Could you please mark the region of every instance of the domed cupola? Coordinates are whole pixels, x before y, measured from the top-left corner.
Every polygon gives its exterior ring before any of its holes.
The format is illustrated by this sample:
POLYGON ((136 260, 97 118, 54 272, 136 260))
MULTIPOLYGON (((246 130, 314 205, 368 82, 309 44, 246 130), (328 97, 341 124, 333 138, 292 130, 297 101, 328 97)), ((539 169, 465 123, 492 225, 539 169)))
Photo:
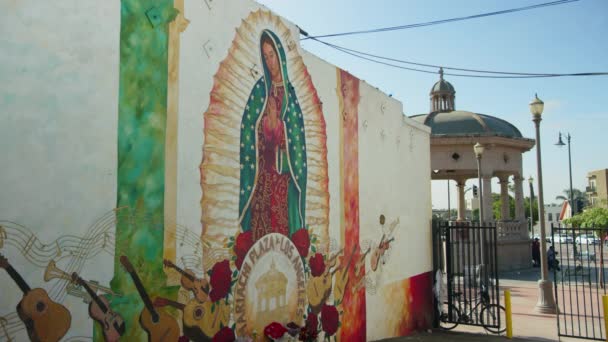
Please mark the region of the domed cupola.
POLYGON ((430 97, 431 113, 440 112, 449 112, 455 110, 455 89, 448 81, 444 80, 443 75, 443 70, 441 67, 439 71, 440 80, 435 83, 432 88, 430 92, 430 97))

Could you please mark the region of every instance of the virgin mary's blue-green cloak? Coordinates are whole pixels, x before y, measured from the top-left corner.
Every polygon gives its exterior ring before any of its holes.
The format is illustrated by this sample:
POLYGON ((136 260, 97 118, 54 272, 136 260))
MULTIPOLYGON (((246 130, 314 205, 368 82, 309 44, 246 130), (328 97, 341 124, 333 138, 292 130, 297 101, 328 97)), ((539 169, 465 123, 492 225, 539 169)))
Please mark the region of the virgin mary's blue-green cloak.
POLYGON ((290 178, 288 188, 288 204, 289 232, 290 236, 298 230, 305 227, 305 210, 307 175, 305 133, 303 116, 293 87, 289 81, 284 48, 279 39, 274 33, 268 30, 264 30, 260 39, 260 56, 263 66, 264 74, 255 84, 251 92, 242 117, 240 135, 240 182, 239 205, 239 220, 242 231, 247 231, 251 229, 251 202, 256 184, 258 167, 257 155, 258 151, 258 136, 257 131, 267 103, 267 96, 270 92, 272 82, 268 68, 264 60, 261 45, 262 37, 267 36, 273 42, 281 68, 284 90, 284 97, 282 102, 281 115, 286 137, 286 149, 279 152, 277 163, 280 173, 290 173, 290 178))

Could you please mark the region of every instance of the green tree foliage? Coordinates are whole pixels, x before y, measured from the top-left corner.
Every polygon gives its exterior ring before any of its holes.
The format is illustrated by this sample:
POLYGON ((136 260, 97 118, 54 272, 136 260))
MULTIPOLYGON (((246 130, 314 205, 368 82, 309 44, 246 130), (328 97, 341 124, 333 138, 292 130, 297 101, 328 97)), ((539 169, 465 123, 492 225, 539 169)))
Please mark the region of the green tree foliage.
POLYGON ((600 286, 604 289, 604 252, 603 254, 604 241, 608 232, 608 208, 593 207, 568 219, 564 220, 565 223, 573 227, 584 228, 594 228, 597 236, 599 236, 601 242, 599 246, 600 252, 600 286))
MULTIPOLYGON (((572 190, 573 197, 572 195, 572 205, 574 214, 581 213, 584 208, 588 206, 588 199, 585 193, 578 189, 574 188, 572 190)), ((556 196, 556 200, 563 200, 561 201, 569 200, 570 196, 570 189, 563 190, 564 195, 560 195, 556 196)))
POLYGON ((526 197, 524 200, 525 211, 525 215, 528 220, 530 216, 530 204, 532 204, 533 223, 534 225, 537 221, 538 222, 539 213, 538 206, 538 202, 536 198, 533 198, 532 203, 531 202, 529 197, 526 197))
POLYGON ((608 209, 606 208, 594 207, 596 208, 591 208, 568 219, 564 220, 565 223, 573 227, 588 228, 608 228, 608 209))
MULTIPOLYGON (((502 219, 501 212, 502 202, 499 194, 492 193, 493 203, 493 212, 494 218, 498 220, 502 219)), ((524 200, 524 213, 527 220, 529 220, 530 214, 530 198, 526 197, 524 200)), ((533 215, 534 223, 538 222, 538 202, 535 198, 532 202, 533 215)), ((510 217, 515 217, 515 201, 513 197, 509 195, 509 209, 510 217)))

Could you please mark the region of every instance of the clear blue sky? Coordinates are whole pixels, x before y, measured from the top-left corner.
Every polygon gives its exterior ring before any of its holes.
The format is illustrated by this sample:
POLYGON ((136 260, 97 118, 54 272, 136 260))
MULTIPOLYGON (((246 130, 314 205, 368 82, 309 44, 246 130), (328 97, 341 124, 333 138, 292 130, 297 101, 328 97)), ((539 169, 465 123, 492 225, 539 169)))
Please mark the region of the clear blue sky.
MULTIPOLYGON (((600 71, 608 73, 608 0, 582 0, 573 3, 496 16, 399 31, 330 38, 329 42, 358 50, 417 62, 457 67, 505 71, 563 73, 600 71)), ((560 131, 572 134, 573 186, 584 191, 587 171, 608 168, 608 76, 540 79, 477 79, 445 76, 456 88, 456 108, 500 117, 517 126, 525 137, 534 138, 534 128, 528 106, 535 93, 545 102, 541 134, 545 203, 557 202, 555 197, 568 187, 568 149, 555 146, 560 131)), ((452 1, 426 0, 330 1, 312 0, 301 2, 278 0, 259 0, 262 4, 296 24, 312 35, 417 23, 539 4, 550 0, 470 0, 452 1)), ((405 114, 410 115, 429 112, 428 92, 437 79, 437 75, 395 69, 360 60, 306 39, 302 44, 305 49, 350 72, 403 102, 405 114)), ((433 208, 447 208, 447 186, 444 180, 433 183, 433 208)), ((535 149, 524 154, 524 175, 536 177, 535 149)), ((452 207, 456 206, 456 188, 452 184, 452 207)), ((499 186, 494 182, 493 191, 499 193, 499 186)))

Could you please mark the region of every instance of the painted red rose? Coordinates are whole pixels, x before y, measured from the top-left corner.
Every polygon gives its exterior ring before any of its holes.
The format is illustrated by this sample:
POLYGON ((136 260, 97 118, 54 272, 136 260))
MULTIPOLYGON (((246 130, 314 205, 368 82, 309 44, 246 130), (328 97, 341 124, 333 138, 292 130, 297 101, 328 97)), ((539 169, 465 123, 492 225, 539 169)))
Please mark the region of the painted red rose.
POLYGON ((252 231, 250 230, 238 235, 235 242, 234 247, 234 251, 237 257, 235 263, 237 269, 240 269, 246 255, 249 250, 254 244, 252 231))
POLYGON ((317 253, 309 259, 309 263, 311 271, 311 274, 316 277, 321 276, 325 271, 325 265, 323 255, 319 253, 317 253))
POLYGON ((235 335, 233 330, 229 327, 224 327, 218 331, 214 336, 212 340, 212 342, 231 342, 235 341, 235 335))
POLYGON ((305 326, 301 328, 299 336, 299 340, 304 341, 315 341, 318 336, 318 319, 316 315, 311 312, 307 315, 305 326))
POLYGON ((232 272, 231 271, 228 260, 224 260, 216 263, 212 268, 210 278, 211 290, 209 294, 210 299, 215 302, 225 297, 228 293, 230 289, 232 272))
POLYGON ((287 329, 277 322, 272 322, 264 328, 264 335, 269 338, 276 340, 282 337, 287 331, 287 329))
POLYGON ((312 313, 309 313, 306 320, 305 327, 309 335, 313 335, 316 337, 318 333, 318 316, 312 313))
POLYGON ((338 328, 339 318, 339 314, 335 306, 326 305, 324 304, 321 310, 321 322, 323 331, 329 336, 335 334, 338 328))
POLYGON ((294 233, 291 237, 292 242, 293 242, 297 249, 299 253, 302 257, 307 257, 309 251, 310 245, 310 241, 307 229, 303 228, 294 233))

